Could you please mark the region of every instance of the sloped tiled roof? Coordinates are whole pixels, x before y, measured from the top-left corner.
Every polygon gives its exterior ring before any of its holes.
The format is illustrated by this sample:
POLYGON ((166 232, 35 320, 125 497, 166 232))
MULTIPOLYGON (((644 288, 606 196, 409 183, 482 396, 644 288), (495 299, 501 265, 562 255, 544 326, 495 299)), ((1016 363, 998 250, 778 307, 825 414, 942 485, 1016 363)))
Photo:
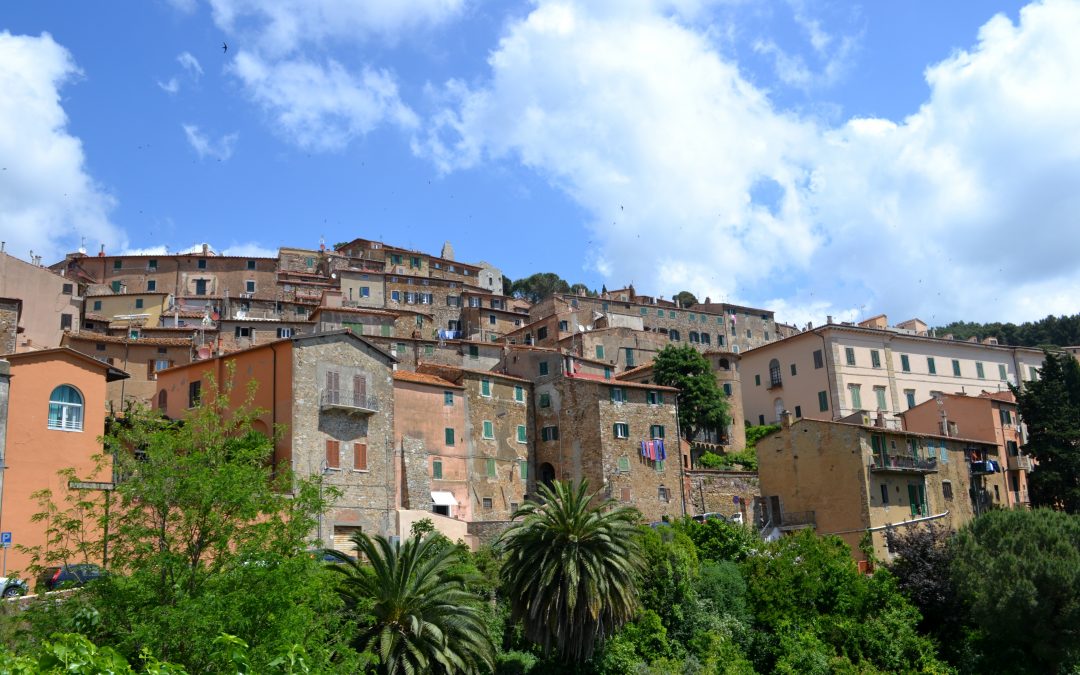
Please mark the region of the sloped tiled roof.
POLYGON ((401 370, 393 371, 393 378, 400 381, 437 386, 447 388, 463 389, 462 385, 458 385, 432 374, 401 370))

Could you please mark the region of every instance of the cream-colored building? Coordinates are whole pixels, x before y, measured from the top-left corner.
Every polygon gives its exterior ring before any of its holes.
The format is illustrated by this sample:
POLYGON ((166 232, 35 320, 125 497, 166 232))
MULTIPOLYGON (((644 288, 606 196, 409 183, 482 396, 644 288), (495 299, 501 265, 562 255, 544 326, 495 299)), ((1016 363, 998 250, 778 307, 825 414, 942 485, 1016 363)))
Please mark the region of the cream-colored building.
POLYGON ((82 311, 82 290, 79 283, 40 265, 22 260, 0 250, 0 297, 21 301, 21 310, 18 317, 19 329, 16 335, 15 352, 22 352, 59 347, 65 330, 78 330, 82 311))
POLYGON ((828 324, 742 353, 742 379, 743 404, 747 424, 777 423, 785 409, 799 418, 834 420, 862 411, 875 419, 880 411, 886 426, 900 428, 897 414, 933 398, 935 393, 957 394, 1006 391, 1009 385, 1037 378, 1044 354, 1036 349, 998 345, 992 338, 982 342, 945 339, 929 336, 923 323, 915 319, 891 328, 883 315, 858 324, 828 324))

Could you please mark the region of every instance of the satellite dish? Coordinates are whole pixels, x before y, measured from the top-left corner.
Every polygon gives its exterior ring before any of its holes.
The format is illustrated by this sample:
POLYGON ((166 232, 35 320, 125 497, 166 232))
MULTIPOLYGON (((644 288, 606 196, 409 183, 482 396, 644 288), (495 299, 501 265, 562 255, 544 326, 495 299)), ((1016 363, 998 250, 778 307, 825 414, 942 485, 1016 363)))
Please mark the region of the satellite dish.
POLYGON ((583 333, 584 332, 586 331, 586 327, 582 325, 578 324, 577 327, 578 331, 583 333))
POLYGON ((337 274, 335 273, 331 273, 331 275, 330 275, 332 279, 336 279, 337 278, 337 274))

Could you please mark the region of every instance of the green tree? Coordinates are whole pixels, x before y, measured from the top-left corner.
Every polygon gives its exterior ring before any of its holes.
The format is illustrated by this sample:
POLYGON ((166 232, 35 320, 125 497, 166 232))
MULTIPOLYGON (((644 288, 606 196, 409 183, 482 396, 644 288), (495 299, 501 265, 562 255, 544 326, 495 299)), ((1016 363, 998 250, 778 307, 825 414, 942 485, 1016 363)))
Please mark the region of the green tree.
POLYGON ((718 385, 708 360, 699 352, 689 345, 667 345, 656 356, 653 363, 654 378, 657 384, 678 388, 679 423, 686 439, 691 442, 700 432, 711 429, 722 430, 730 421, 726 396, 718 385))
POLYGON ((366 562, 355 560, 338 552, 331 551, 341 562, 334 569, 343 575, 339 589, 348 610, 354 613, 360 627, 355 640, 356 647, 376 653, 380 659, 379 672, 388 674, 482 672, 494 668, 494 650, 479 606, 480 599, 466 589, 466 578, 453 570, 458 561, 456 548, 443 546, 437 534, 420 538, 411 537, 398 545, 379 535, 373 539, 362 533, 355 533, 351 539, 366 562))
POLYGON ((676 294, 672 299, 680 308, 688 308, 694 305, 698 304, 698 300, 693 293, 684 290, 676 294))
POLYGON ((1006 673, 1073 673, 1080 664, 1080 517, 1046 509, 1026 510, 995 510, 974 520, 957 534, 952 571, 961 598, 970 608, 971 618, 981 630, 980 646, 985 659, 982 670, 1006 673))
POLYGON ((1017 398, 1020 414, 1028 429, 1028 442, 1022 448, 1037 461, 1037 470, 1029 475, 1029 488, 1032 505, 1061 509, 1074 514, 1080 514, 1080 365, 1070 354, 1047 352, 1039 380, 1026 381, 1022 388, 1012 387, 1017 398))
POLYGON ((510 602, 513 620, 522 620, 526 636, 540 646, 546 654, 554 652, 565 662, 584 662, 590 658, 597 646, 633 617, 638 605, 637 588, 644 564, 635 529, 640 514, 611 500, 593 504, 598 495, 589 493, 587 480, 578 484, 556 481, 551 486, 539 485, 540 503, 529 502, 513 514, 514 523, 500 537, 500 547, 505 556, 501 572, 504 593, 510 602))
POLYGON ((675 527, 685 533, 693 542, 700 560, 717 562, 726 561, 740 562, 762 545, 761 541, 749 527, 717 519, 709 519, 699 523, 688 518, 676 523, 675 527))
POLYGON ((523 298, 535 304, 556 293, 570 293, 570 285, 558 275, 551 272, 545 273, 536 273, 525 278, 514 281, 512 287, 512 292, 515 297, 523 298))

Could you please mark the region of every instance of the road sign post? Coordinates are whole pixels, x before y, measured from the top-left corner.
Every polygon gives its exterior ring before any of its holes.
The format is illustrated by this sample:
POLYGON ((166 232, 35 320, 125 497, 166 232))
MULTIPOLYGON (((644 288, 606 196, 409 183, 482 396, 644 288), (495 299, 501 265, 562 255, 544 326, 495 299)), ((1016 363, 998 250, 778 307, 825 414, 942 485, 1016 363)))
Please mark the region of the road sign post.
POLYGON ((12 546, 12 534, 9 530, 5 532, 0 532, 0 545, 3 549, 2 572, 2 576, 6 577, 6 562, 7 550, 12 546))

